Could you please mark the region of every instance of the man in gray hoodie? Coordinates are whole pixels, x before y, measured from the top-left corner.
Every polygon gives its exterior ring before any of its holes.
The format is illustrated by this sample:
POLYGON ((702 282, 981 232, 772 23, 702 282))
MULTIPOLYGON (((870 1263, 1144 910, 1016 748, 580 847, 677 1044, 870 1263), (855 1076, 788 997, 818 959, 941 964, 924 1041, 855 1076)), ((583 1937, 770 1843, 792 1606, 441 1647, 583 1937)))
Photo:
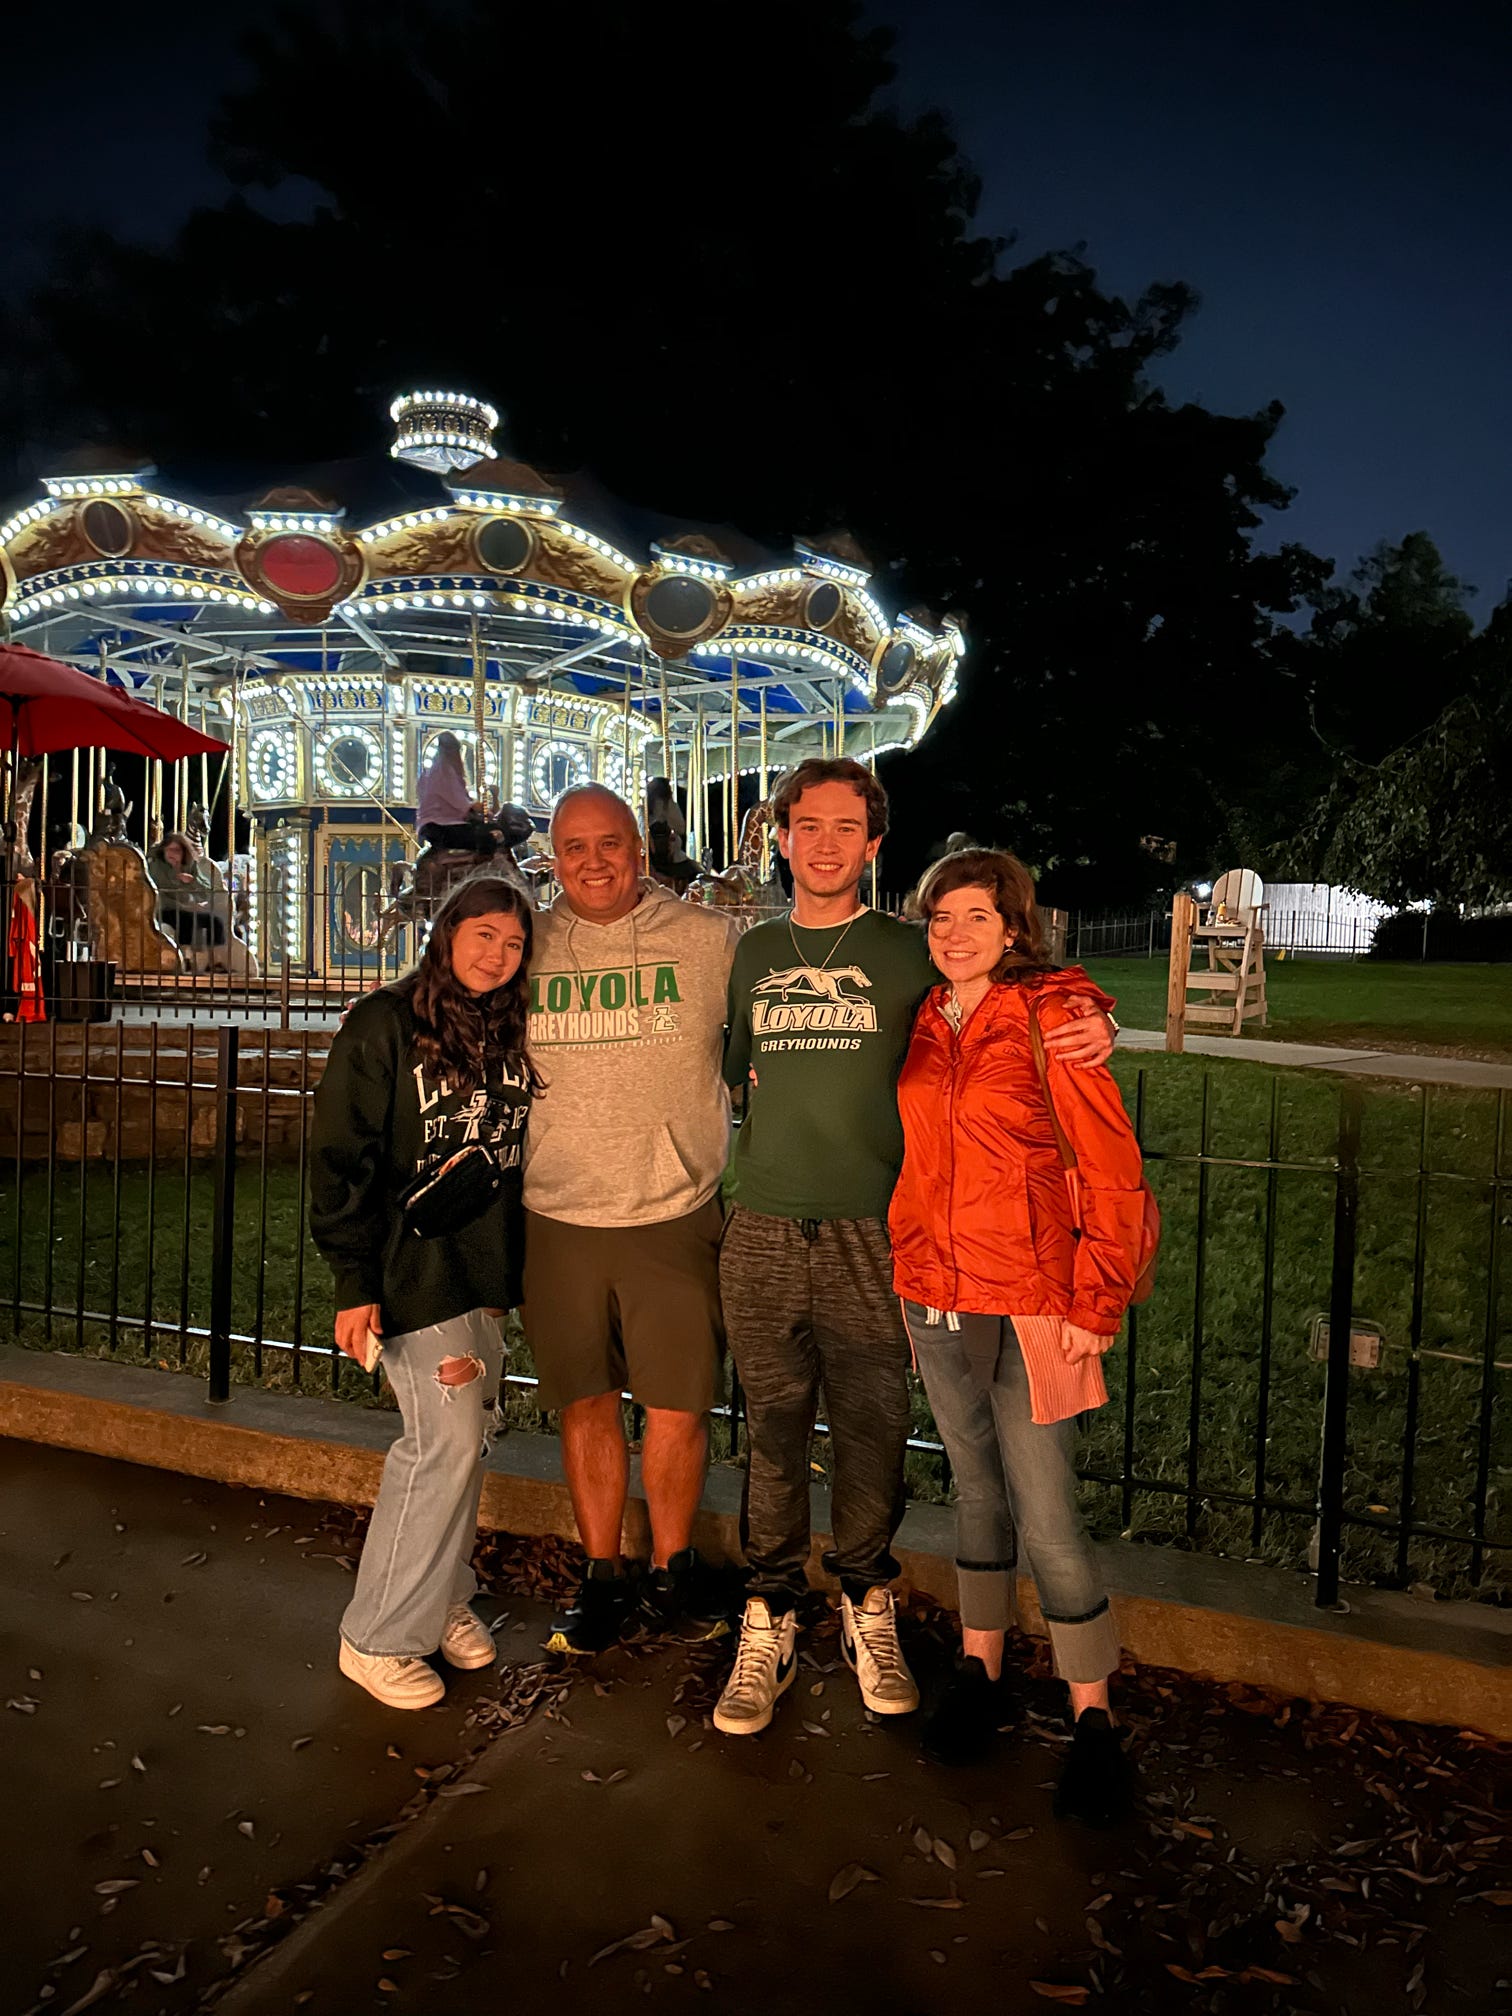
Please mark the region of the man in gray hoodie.
POLYGON ((730 1139, 730 1105, 722 1074, 723 1021, 736 930, 720 913, 681 902, 641 875, 642 842, 631 806, 602 786, 582 786, 562 796, 550 829, 562 897, 537 923, 532 964, 531 1051, 546 1087, 534 1105, 525 1153, 525 1324, 539 1373, 541 1405, 559 1409, 564 1468, 588 1562, 578 1598, 555 1624, 548 1649, 592 1653, 616 1640, 636 1602, 620 1549, 629 1473, 619 1397, 626 1386, 647 1412, 641 1468, 652 1528, 652 1573, 639 1595, 650 1614, 668 1619, 698 1608, 692 1529, 706 1468, 708 1411, 716 1395, 724 1338, 719 1295, 720 1186, 730 1139))

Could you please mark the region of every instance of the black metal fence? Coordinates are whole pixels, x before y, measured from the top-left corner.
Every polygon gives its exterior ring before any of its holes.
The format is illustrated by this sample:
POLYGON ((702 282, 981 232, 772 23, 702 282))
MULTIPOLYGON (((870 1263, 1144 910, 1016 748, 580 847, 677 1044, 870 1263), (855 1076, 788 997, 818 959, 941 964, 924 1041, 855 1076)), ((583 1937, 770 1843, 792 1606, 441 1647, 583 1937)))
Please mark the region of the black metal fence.
MULTIPOLYGON (((1353 1079, 1117 1059, 1166 1222, 1158 1285, 1105 1362, 1111 1402, 1088 1421, 1080 1475, 1093 1531, 1267 1560, 1314 1572, 1318 1603, 1334 1602, 1342 1579, 1512 1599, 1512 1238, 1512 1144, 1508 1095, 1431 1086, 1364 1086, 1353 1079)), ((0 1304, 22 1342, 194 1371, 221 1402, 251 1382, 375 1403, 380 1389, 333 1349, 331 1283, 306 1234, 309 1110, 330 1037, 318 1030, 113 1024, 0 1029, 0 1304)), ((919 1495, 944 1496, 950 1479, 920 1390, 909 1469, 919 1495)), ((521 1425, 538 1426, 527 1346, 520 1339, 509 1383, 521 1425)), ((743 1439, 738 1386, 723 1414, 718 1453, 739 1460, 743 1439)))

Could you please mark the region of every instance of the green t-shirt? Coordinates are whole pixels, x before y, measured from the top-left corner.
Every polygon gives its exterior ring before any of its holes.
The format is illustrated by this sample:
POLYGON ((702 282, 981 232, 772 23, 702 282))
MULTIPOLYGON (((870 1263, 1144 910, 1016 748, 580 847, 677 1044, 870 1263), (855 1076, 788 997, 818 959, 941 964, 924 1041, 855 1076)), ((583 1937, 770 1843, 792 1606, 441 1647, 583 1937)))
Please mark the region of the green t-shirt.
POLYGON ((868 910, 846 924, 815 929, 780 919, 756 926, 738 942, 730 980, 724 1077, 731 1086, 746 1085, 747 1115, 736 1136, 733 1164, 734 1201, 759 1214, 794 1218, 841 1219, 885 1217, 904 1154, 895 1090, 917 1007, 935 976, 920 927, 868 910))

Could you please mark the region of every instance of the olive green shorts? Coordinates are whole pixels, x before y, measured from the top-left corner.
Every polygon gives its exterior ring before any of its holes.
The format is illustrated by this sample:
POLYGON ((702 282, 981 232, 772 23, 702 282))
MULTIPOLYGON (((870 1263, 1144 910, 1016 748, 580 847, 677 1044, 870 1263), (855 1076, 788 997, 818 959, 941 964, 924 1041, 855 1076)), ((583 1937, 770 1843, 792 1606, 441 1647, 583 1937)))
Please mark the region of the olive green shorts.
POLYGON ((523 1322, 539 1379, 538 1403, 553 1410, 608 1392, 627 1390, 641 1406, 698 1414, 706 1412, 720 1395, 724 1334, 717 1270, 724 1211, 717 1195, 689 1215, 645 1226, 595 1229, 526 1212, 523 1322))

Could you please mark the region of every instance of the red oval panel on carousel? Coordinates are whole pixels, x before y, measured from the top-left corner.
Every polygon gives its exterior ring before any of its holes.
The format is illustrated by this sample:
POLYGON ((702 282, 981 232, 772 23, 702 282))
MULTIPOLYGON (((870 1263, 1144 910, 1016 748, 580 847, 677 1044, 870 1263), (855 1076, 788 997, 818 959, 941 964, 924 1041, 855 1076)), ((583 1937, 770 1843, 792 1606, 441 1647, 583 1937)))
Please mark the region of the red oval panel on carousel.
POLYGON ((341 584, 342 560, 337 551, 320 539, 301 533, 278 534, 265 542, 258 551, 257 562, 268 584, 281 594, 297 598, 314 598, 330 594, 341 584))

